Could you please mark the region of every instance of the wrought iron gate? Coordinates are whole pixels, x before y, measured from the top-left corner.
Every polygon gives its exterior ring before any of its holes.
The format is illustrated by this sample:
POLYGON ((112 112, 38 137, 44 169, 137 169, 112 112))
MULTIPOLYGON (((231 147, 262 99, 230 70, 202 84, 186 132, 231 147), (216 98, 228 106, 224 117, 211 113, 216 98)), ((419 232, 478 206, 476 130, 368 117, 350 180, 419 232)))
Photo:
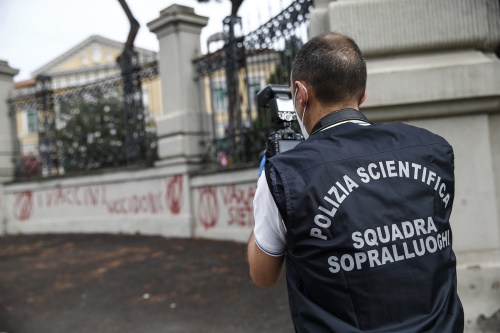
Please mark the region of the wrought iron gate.
POLYGON ((224 47, 218 51, 205 55, 196 61, 198 78, 203 98, 202 104, 211 119, 211 124, 206 126, 207 138, 204 142, 205 148, 204 161, 219 163, 224 166, 234 164, 256 161, 270 132, 273 130, 267 109, 258 109, 255 103, 255 94, 266 85, 272 83, 289 85, 291 65, 298 50, 307 39, 307 32, 309 13, 312 8, 312 0, 297 0, 275 17, 251 33, 240 37, 235 36, 236 27, 241 27, 241 17, 228 17, 223 21, 224 33, 217 35, 224 40, 224 47))
POLYGON ((150 165, 156 160, 156 126, 154 121, 148 118, 148 110, 143 106, 142 83, 159 78, 158 67, 156 61, 140 67, 132 64, 121 74, 108 77, 85 84, 54 89, 51 76, 37 76, 35 86, 24 94, 9 100, 13 128, 17 128, 17 118, 25 120, 28 130, 32 135, 32 143, 28 143, 24 148, 17 143, 16 179, 21 179, 41 176, 48 177, 71 173, 86 172, 97 169, 125 166, 150 165))

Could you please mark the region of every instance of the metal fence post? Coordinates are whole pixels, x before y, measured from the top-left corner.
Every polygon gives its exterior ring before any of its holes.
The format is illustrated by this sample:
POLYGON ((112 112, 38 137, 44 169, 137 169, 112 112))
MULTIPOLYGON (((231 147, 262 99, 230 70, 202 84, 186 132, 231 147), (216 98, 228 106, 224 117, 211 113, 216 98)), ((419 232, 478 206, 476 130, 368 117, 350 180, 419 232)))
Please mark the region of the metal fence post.
POLYGON ((125 134, 125 146, 127 164, 136 164, 145 158, 146 147, 145 146, 145 121, 142 97, 142 89, 140 76, 137 73, 140 67, 136 64, 137 60, 136 52, 126 49, 119 58, 123 83, 123 106, 125 134))
MULTIPOLYGON (((12 137, 13 143, 13 153, 12 160, 16 169, 16 174, 17 172, 17 168, 21 163, 21 152, 20 143, 17 134, 12 137)), ((10 102, 9 105, 9 109, 10 125, 11 129, 17 130, 18 126, 17 121, 17 116, 15 104, 14 102, 10 102)))
POLYGON ((228 135, 230 142, 230 149, 229 154, 234 159, 239 157, 241 163, 245 161, 245 142, 243 132, 243 127, 241 113, 241 100, 239 88, 240 64, 244 57, 244 52, 243 37, 235 37, 235 29, 236 25, 241 25, 241 17, 233 16, 227 16, 223 22, 226 39, 224 49, 226 60, 225 75, 226 73, 226 88, 228 100, 228 135))
POLYGON ((51 76, 40 75, 36 77, 36 98, 38 121, 39 150, 42 166, 42 172, 44 176, 49 176, 58 174, 58 158, 56 141, 57 137, 55 125, 55 118, 53 98, 53 93, 51 85, 51 76))

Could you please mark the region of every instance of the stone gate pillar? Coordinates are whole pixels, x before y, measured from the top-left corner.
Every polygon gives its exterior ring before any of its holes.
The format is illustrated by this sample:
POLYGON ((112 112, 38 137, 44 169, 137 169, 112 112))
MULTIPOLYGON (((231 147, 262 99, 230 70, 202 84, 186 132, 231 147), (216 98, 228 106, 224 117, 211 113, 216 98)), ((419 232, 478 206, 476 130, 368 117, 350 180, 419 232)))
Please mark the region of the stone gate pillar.
POLYGON ((166 221, 162 234, 166 236, 181 236, 190 237, 194 235, 195 215, 191 191, 191 175, 201 167, 202 145, 202 122, 203 114, 199 104, 200 99, 198 85, 195 79, 195 67, 192 60, 200 54, 200 30, 208 24, 208 18, 195 14, 193 8, 179 5, 173 5, 160 12, 160 16, 148 24, 149 29, 157 35, 159 42, 159 64, 161 84, 163 117, 157 121, 158 147, 159 160, 156 164, 158 173, 173 176, 178 180, 183 207, 180 213, 166 221))
POLYGON ((492 52, 500 43, 500 13, 498 0, 340 0, 336 1, 316 0, 310 20, 310 37, 329 30, 350 36, 357 42, 367 59, 368 77, 367 98, 361 109, 371 120, 379 122, 403 121, 432 131, 446 138, 454 148, 456 184, 454 206, 451 221, 453 232, 453 245, 457 256, 459 293, 465 308, 466 332, 487 332, 500 331, 500 167, 500 59, 492 52))
POLYGON ((16 146, 17 136, 16 128, 13 128, 12 124, 12 120, 16 115, 10 115, 10 111, 8 100, 13 90, 13 78, 19 71, 10 67, 6 61, 0 60, 0 234, 5 233, 5 215, 5 205, 3 184, 14 179, 15 164, 16 152, 14 147, 16 146))
POLYGON ((13 90, 13 78, 19 71, 10 67, 6 61, 0 61, 0 184, 12 180, 14 175, 14 143, 17 138, 16 129, 11 127, 11 117, 9 113, 11 111, 9 108, 8 99, 13 90))
POLYGON ((161 16, 148 24, 149 30, 157 35, 159 42, 159 63, 161 83, 163 117, 157 122, 159 142, 159 166, 186 163, 192 164, 200 161, 202 152, 200 142, 202 138, 201 133, 201 119, 202 115, 199 105, 199 99, 198 86, 194 79, 195 71, 192 60, 200 54, 200 30, 208 24, 208 18, 195 14, 193 8, 179 5, 173 5, 159 12, 161 16))

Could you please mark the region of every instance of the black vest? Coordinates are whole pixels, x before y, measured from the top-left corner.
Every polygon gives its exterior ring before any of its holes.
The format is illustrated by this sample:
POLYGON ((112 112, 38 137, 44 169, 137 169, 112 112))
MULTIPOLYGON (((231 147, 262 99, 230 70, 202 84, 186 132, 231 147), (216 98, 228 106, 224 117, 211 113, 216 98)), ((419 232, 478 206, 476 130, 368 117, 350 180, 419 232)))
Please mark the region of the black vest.
POLYGON ((452 236, 449 222, 454 196, 454 157, 452 147, 441 137, 419 128, 399 123, 364 126, 346 123, 316 133, 293 149, 268 160, 266 167, 268 183, 287 228, 286 270, 291 314, 297 332, 429 332, 463 332, 464 323, 463 310, 457 292, 455 256, 451 246, 452 236))

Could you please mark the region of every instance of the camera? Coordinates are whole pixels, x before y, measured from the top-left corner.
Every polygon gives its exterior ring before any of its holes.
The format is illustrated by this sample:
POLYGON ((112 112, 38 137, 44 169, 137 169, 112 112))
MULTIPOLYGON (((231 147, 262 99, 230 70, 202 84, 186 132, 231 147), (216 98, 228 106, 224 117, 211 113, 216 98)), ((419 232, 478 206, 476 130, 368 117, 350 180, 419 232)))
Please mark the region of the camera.
POLYGON ((296 115, 291 97, 291 93, 289 87, 285 85, 280 85, 270 84, 257 93, 256 98, 258 107, 269 107, 271 114, 271 120, 274 125, 283 125, 284 128, 270 134, 270 135, 266 143, 266 148, 265 153, 267 159, 275 155, 294 148, 297 144, 304 140, 303 136, 299 133, 297 133, 291 128, 293 121, 296 121, 296 115))

